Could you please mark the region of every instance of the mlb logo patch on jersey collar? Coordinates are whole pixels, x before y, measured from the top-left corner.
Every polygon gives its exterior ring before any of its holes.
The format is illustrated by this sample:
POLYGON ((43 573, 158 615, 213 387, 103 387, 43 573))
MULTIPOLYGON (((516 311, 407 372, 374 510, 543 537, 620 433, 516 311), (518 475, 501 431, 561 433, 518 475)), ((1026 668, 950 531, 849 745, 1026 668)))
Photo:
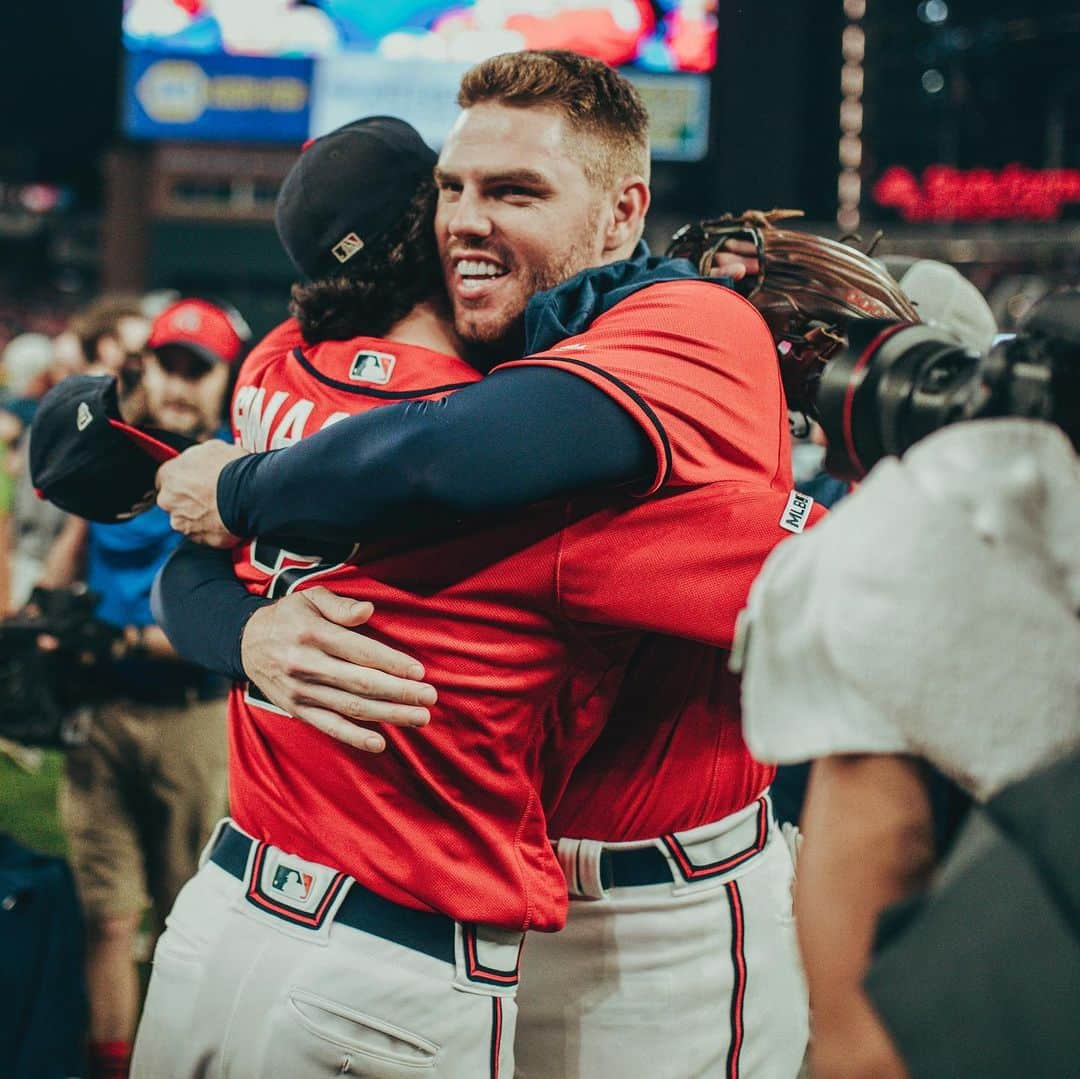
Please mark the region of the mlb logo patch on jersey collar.
POLYGON ((372 351, 364 350, 356 353, 352 361, 348 376, 350 380, 381 385, 387 384, 390 380, 396 361, 396 357, 390 354, 372 351))

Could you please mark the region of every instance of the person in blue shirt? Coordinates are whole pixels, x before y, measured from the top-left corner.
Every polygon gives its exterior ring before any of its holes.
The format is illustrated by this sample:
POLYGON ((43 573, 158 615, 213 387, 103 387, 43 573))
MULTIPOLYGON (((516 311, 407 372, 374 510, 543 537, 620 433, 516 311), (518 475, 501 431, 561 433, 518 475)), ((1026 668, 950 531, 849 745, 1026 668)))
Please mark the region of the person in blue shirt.
MULTIPOLYGON (((73 517, 51 551, 42 587, 64 587, 83 576, 89 589, 101 597, 95 615, 116 630, 125 645, 109 674, 108 703, 97 708, 89 742, 67 753, 60 797, 61 816, 87 924, 87 979, 90 1003, 90 1076, 126 1076, 139 1006, 139 985, 134 957, 136 936, 146 909, 152 910, 157 931, 181 887, 197 868, 198 855, 215 822, 226 812, 225 681, 179 658, 152 618, 149 593, 156 574, 181 539, 162 510, 157 507, 120 524, 89 523, 73 517)), ((248 330, 231 312, 215 304, 189 298, 171 305, 151 324, 138 390, 151 425, 199 441, 229 436, 222 428, 222 413, 233 371, 243 355, 248 330)))

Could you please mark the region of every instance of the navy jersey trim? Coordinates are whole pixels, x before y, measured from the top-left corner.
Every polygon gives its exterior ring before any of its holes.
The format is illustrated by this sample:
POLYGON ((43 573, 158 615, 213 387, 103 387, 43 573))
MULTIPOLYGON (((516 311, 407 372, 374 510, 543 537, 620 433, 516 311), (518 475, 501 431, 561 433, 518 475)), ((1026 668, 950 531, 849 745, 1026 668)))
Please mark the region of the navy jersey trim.
POLYGON ((300 346, 292 349, 292 355, 310 375, 318 381, 337 390, 363 396, 386 400, 406 400, 454 391, 473 384, 469 382, 454 383, 408 391, 389 391, 364 388, 356 385, 331 378, 318 370, 306 356, 300 346))

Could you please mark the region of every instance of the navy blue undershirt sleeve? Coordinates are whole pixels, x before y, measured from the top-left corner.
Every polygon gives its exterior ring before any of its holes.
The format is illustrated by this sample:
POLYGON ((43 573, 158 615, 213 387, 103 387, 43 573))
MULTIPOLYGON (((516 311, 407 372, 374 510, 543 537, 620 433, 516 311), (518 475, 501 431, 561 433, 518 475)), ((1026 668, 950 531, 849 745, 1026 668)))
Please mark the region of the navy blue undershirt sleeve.
POLYGON ((300 536, 312 541, 357 542, 523 506, 557 496, 645 483, 655 471, 655 454, 644 432, 623 408, 601 390, 569 372, 537 366, 512 368, 496 373, 445 398, 386 406, 346 419, 286 449, 251 455, 227 465, 217 487, 218 509, 227 528, 236 535, 268 537, 285 543, 300 536))
POLYGON ((234 574, 232 557, 229 552, 201 546, 185 540, 173 553, 159 572, 152 589, 151 604, 155 620, 181 657, 235 681, 247 680, 241 662, 240 642, 243 630, 252 613, 274 601, 250 593, 234 574))

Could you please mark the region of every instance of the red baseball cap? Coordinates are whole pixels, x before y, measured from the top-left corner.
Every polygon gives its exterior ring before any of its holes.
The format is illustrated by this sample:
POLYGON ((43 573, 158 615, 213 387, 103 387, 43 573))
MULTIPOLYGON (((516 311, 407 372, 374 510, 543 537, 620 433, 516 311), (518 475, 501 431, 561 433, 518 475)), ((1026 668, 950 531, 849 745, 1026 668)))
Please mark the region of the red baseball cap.
POLYGON ((173 346, 186 348, 209 362, 232 364, 242 357, 246 341, 251 337, 250 330, 239 314, 226 308, 202 299, 186 299, 174 303, 158 315, 153 322, 147 346, 152 350, 173 346))

